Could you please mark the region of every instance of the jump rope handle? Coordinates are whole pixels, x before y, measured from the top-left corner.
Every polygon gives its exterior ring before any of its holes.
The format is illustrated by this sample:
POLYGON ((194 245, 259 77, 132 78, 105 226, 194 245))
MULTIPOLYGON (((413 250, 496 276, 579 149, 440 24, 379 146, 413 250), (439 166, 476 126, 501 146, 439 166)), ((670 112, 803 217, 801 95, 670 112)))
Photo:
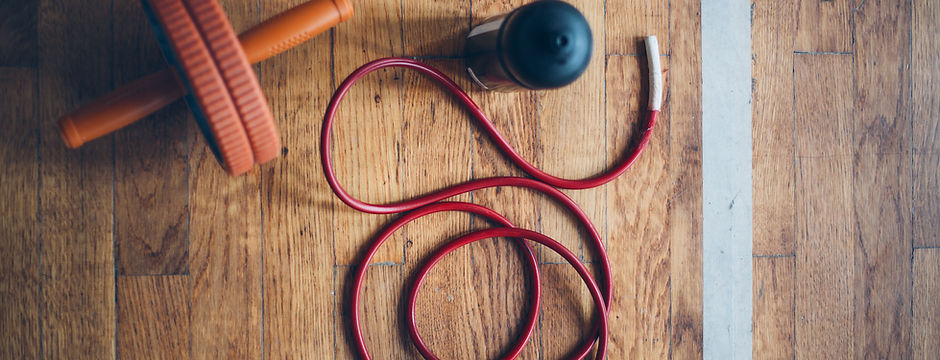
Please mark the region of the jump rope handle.
MULTIPOLYGON (((182 97, 186 91, 174 72, 170 69, 164 69, 123 86, 60 118, 58 122, 60 135, 68 148, 77 148, 87 142, 111 133, 155 112, 182 97)), ((352 16, 353 10, 349 0, 311 0, 271 18, 240 35, 239 39, 250 63, 256 63, 278 54, 321 33, 352 16)))

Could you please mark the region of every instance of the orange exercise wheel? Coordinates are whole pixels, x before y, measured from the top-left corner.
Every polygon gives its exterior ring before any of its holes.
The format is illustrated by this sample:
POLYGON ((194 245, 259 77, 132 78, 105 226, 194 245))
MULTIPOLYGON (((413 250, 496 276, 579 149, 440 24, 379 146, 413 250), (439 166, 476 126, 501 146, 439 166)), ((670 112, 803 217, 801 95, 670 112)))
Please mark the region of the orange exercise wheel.
POLYGON ((74 148, 126 126, 182 97, 186 99, 210 148, 225 169, 232 175, 242 174, 258 164, 271 160, 279 154, 281 145, 277 129, 251 64, 282 52, 351 17, 353 11, 349 0, 313 0, 298 6, 267 21, 241 35, 236 35, 223 10, 216 0, 144 0, 143 7, 152 24, 164 54, 171 68, 137 80, 59 119, 60 134, 68 147, 74 148))

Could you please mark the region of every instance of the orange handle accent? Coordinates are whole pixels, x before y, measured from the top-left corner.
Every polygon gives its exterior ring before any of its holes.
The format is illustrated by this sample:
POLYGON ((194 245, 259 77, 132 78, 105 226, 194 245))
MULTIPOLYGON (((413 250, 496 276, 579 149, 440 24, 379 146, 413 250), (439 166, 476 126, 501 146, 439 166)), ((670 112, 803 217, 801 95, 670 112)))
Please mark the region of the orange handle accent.
MULTIPOLYGON (((90 141, 111 133, 155 112, 182 97, 187 92, 171 69, 165 69, 142 78, 123 86, 60 118, 58 124, 60 134, 67 147, 74 149, 90 141)), ((276 55, 319 34, 352 16, 353 10, 350 0, 311 0, 271 18, 240 35, 239 39, 249 61, 255 63, 276 55)))
POLYGON ((353 10, 350 0, 312 0, 291 9, 265 21, 257 26, 239 35, 239 39, 248 59, 252 63, 256 63, 285 51, 290 48, 308 40, 341 22, 348 20, 353 14, 353 10))

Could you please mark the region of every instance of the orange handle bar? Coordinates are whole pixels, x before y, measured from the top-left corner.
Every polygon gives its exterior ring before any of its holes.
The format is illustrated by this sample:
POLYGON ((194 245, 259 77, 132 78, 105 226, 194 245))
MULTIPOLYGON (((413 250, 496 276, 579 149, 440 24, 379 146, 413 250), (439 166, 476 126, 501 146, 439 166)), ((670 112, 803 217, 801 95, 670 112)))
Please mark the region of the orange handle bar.
MULTIPOLYGON (((60 134, 67 146, 74 149, 87 142, 111 133, 155 112, 182 97, 187 92, 171 69, 164 69, 123 86, 60 118, 58 122, 60 134)), ((349 0, 311 0, 278 15, 241 34, 239 39, 250 63, 256 63, 278 54, 319 34, 352 16, 353 10, 349 0)))

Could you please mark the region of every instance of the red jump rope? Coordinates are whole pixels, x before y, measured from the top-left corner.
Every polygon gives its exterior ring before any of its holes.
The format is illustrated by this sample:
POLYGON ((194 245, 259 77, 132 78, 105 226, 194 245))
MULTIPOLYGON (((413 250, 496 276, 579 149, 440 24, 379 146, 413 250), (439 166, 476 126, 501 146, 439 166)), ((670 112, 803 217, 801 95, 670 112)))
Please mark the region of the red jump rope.
MULTIPOLYGON (((467 212, 484 217, 504 227, 477 231, 458 238, 437 251, 423 266, 410 290, 407 315, 410 335, 419 351, 426 359, 437 359, 421 338, 414 321, 417 291, 429 270, 442 258, 459 247, 482 239, 504 237, 531 240, 545 245, 562 256, 574 267, 590 290, 596 306, 601 310, 591 338, 578 346, 574 356, 580 360, 586 356, 597 341, 597 359, 602 359, 606 354, 608 333, 607 316, 612 298, 610 267, 600 234, 585 213, 571 199, 558 189, 584 189, 600 186, 618 177, 632 165, 649 141, 662 101, 662 75, 656 38, 652 36, 645 38, 650 75, 649 109, 645 130, 640 135, 637 144, 623 161, 609 171, 588 179, 572 180, 556 177, 538 169, 522 157, 495 128, 482 111, 458 85, 438 70, 414 60, 399 58, 387 58, 373 61, 361 67, 348 76, 335 92, 327 109, 321 133, 321 158, 328 183, 338 198, 351 207, 362 212, 377 214, 406 213, 378 235, 371 245, 356 271, 352 301, 352 325, 359 355, 366 359, 371 358, 364 340, 359 314, 360 292, 369 263, 380 246, 397 230, 406 224, 428 214, 447 211, 467 212), (534 178, 512 177, 497 177, 475 180, 445 188, 426 195, 390 204, 372 204, 354 198, 343 189, 336 177, 331 158, 331 129, 337 109, 346 93, 360 79, 371 72, 388 67, 402 67, 416 70, 430 77, 459 99, 500 149, 514 163, 534 178), (514 227, 510 221, 493 210, 482 206, 463 202, 446 202, 445 199, 476 190, 503 186, 533 189, 549 196, 573 213, 587 230, 602 259, 600 284, 594 280, 575 254, 556 241, 540 233, 514 227)), ((537 321, 540 288, 537 284, 530 294, 534 305, 528 314, 523 336, 511 348, 505 358, 514 358, 519 355, 531 335, 537 321)), ((530 249, 526 244, 526 261, 535 281, 539 281, 538 264, 530 249)))

